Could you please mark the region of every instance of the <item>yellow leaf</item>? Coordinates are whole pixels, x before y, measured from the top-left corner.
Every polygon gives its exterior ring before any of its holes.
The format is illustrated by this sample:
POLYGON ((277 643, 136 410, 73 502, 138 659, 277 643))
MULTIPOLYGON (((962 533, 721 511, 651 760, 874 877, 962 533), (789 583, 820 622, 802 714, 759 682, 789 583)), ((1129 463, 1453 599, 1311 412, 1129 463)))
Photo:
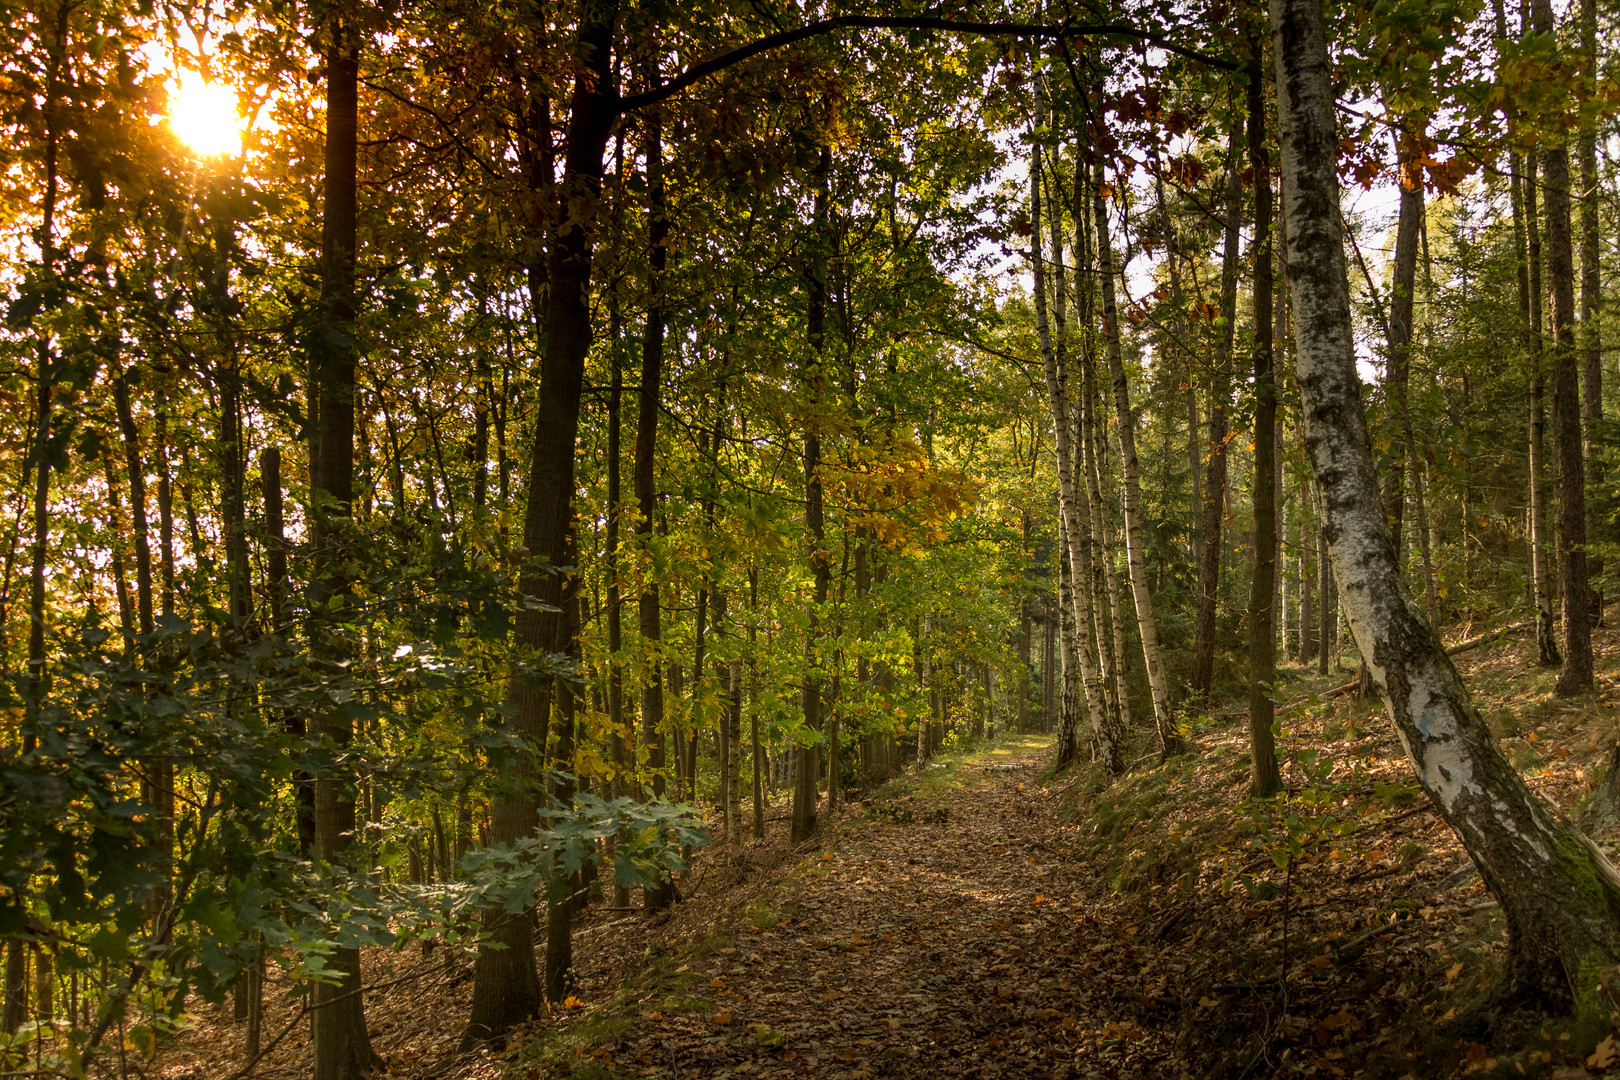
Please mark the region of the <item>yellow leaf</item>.
POLYGON ((1620 1060, 1620 1044, 1617 1044, 1615 1036, 1610 1033, 1596 1048, 1593 1054, 1587 1058, 1586 1064, 1589 1069, 1608 1069, 1620 1060))
POLYGON ((1465 965, 1461 962, 1457 962, 1447 970, 1446 977, 1448 982, 1455 980, 1462 971, 1465 965))

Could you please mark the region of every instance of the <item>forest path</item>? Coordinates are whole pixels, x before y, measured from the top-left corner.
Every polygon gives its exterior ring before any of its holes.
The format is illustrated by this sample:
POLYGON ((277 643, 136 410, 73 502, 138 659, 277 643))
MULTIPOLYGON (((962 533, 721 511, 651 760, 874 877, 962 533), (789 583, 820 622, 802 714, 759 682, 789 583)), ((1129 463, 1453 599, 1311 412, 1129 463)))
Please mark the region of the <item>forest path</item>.
POLYGON ((1173 1073, 1166 1047, 1113 999, 1137 971, 1103 972, 1130 957, 1118 934, 1088 914, 1083 885, 1070 880, 1077 867, 1054 852, 1056 795, 1035 782, 1050 755, 1050 737, 1033 735, 892 783, 854 809, 749 898, 699 897, 682 906, 702 920, 706 936, 664 952, 651 941, 633 1017, 609 1024, 596 1038, 569 1040, 598 1076, 720 1077, 1066 1077, 1111 1076, 1122 1052, 1132 1057, 1130 1075, 1173 1073), (712 901, 732 910, 690 909, 712 901))

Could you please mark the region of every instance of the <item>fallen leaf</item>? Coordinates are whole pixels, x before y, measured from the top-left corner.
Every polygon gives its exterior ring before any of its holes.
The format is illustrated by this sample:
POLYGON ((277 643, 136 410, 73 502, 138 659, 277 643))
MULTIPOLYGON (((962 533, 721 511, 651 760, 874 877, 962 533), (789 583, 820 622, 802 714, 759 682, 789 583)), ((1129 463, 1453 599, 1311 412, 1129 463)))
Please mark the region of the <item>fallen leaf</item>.
POLYGON ((1586 1064, 1589 1069, 1607 1070, 1620 1060, 1620 1045, 1616 1041, 1615 1034, 1610 1034, 1596 1047, 1593 1053, 1586 1060, 1586 1064))

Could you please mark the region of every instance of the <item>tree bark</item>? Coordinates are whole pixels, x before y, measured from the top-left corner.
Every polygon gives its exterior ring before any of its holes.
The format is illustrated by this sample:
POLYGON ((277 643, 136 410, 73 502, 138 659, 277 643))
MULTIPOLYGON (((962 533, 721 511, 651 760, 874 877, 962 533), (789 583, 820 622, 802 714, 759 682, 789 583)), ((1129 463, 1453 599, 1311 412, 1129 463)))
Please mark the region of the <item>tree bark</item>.
POLYGON ((1124 494, 1125 542, 1130 578, 1144 660, 1162 752, 1166 756, 1179 752, 1184 743, 1172 717, 1151 596, 1148 592, 1141 520, 1140 476, 1135 441, 1135 415, 1130 402, 1129 389, 1121 350, 1115 294, 1115 269, 1102 182, 1103 161, 1099 155, 1095 165, 1094 202, 1099 271, 1102 286, 1104 337, 1115 401, 1115 421, 1120 449, 1124 494))
POLYGON ((1561 663, 1556 637, 1545 528, 1547 500, 1544 463, 1544 354, 1542 330, 1541 248, 1538 212, 1537 172, 1534 163, 1515 154, 1511 156, 1511 195, 1519 260, 1518 289, 1525 334, 1528 392, 1528 528, 1531 569, 1532 600, 1536 609, 1538 661, 1542 666, 1555 666, 1561 663), (1520 167, 1527 165, 1527 174, 1521 183, 1520 167))
MULTIPOLYGON (((570 670, 556 675, 557 724, 551 797, 553 807, 558 814, 570 812, 576 792, 574 756, 580 684, 578 680, 581 657, 580 626, 580 583, 577 575, 569 575, 562 597, 563 615, 558 651, 567 657, 570 670)), ((546 913, 546 940, 544 984, 545 999, 555 1007, 563 1002, 572 984, 572 925, 576 904, 572 898, 578 875, 563 874, 561 866, 552 866, 549 880, 546 913)), ((577 564, 577 542, 571 539, 569 564, 577 564)))
MULTIPOLYGON (((1078 663, 1080 682, 1101 758, 1113 774, 1124 770, 1117 734, 1107 717, 1100 692, 1102 688, 1091 652, 1094 547, 1090 520, 1081 517, 1080 494, 1074 485, 1079 461, 1072 439, 1074 426, 1071 419, 1066 356, 1061 355, 1066 335, 1060 331, 1055 344, 1049 323, 1043 253, 1041 148, 1035 146, 1031 161, 1031 262, 1034 286, 1037 336, 1040 343, 1049 406, 1054 426, 1063 548, 1060 556, 1068 562, 1072 626, 1077 633, 1071 652, 1078 663)), ((1059 740, 1058 763, 1072 761, 1078 750, 1078 732, 1059 740)), ((1061 263, 1061 220, 1055 214, 1051 229, 1056 263, 1061 263)), ((1025 620, 1020 639, 1027 665, 1027 598, 1020 610, 1025 620)), ((1021 679, 1017 725, 1024 730, 1023 700, 1025 684, 1021 679)))
POLYGON ((1541 803, 1504 759, 1433 629, 1423 620, 1403 577, 1383 511, 1354 359, 1349 293, 1338 204, 1338 138, 1323 15, 1319 0, 1273 0, 1271 7, 1284 169, 1289 178, 1287 269, 1295 316, 1296 379, 1301 395, 1305 437, 1319 489, 1335 575, 1346 599, 1351 626, 1385 707, 1434 806, 1458 834, 1504 912, 1511 942, 1504 991, 1575 1002, 1581 1011, 1607 1016, 1608 1003, 1596 986, 1598 971, 1620 958, 1620 876, 1590 842, 1541 803))
MULTIPOLYGON (((520 575, 520 592, 537 603, 518 612, 515 642, 525 654, 551 648, 557 637, 561 582, 545 566, 563 566, 574 484, 574 463, 585 359, 592 338, 590 309, 591 233, 603 174, 604 152, 618 106, 610 70, 610 48, 618 11, 617 0, 588 0, 581 7, 573 54, 577 67, 570 103, 561 200, 570 217, 555 224, 547 246, 544 282, 531 277, 531 287, 542 284, 546 295, 532 297, 538 309, 543 298, 545 331, 540 386, 534 420, 523 540, 532 557, 520 575)), ((480 949, 475 967, 471 1011, 463 1043, 468 1049, 535 1015, 541 1000, 528 917, 508 918, 492 911, 488 916, 492 941, 480 949)), ((507 845, 532 834, 536 825, 534 754, 541 749, 550 702, 549 687, 520 665, 513 666, 505 698, 513 710, 510 731, 528 747, 509 768, 508 782, 491 803, 490 843, 507 845)))
MULTIPOLYGON (((1602 418, 1601 251, 1599 227, 1598 184, 1595 124, 1589 119, 1582 124, 1577 144, 1581 180, 1580 213, 1581 396, 1584 455, 1587 484, 1601 491, 1604 478, 1598 431, 1602 418)), ((1596 0, 1580 0, 1580 33, 1585 82, 1589 93, 1596 93, 1598 58, 1596 0)), ((1586 553, 1589 600, 1589 623, 1593 626, 1602 625, 1603 594, 1591 584, 1602 579, 1603 557, 1594 551, 1586 553)), ((1583 532, 1588 540, 1596 539, 1589 506, 1583 532)))
POLYGON ((1220 300, 1221 334, 1211 386, 1207 461, 1197 586, 1198 602, 1195 616, 1191 690, 1193 700, 1207 700, 1211 691, 1222 551, 1222 533, 1228 481, 1228 415, 1232 355, 1235 339, 1236 304, 1241 216, 1241 190, 1239 141, 1242 136, 1240 122, 1234 119, 1229 133, 1224 207, 1225 221, 1220 300))
MULTIPOLYGON (((326 59, 325 203, 323 209, 321 304, 326 327, 315 348, 313 378, 318 418, 311 472, 315 503, 313 536, 314 560, 312 608, 349 592, 344 566, 354 488, 355 346, 355 261, 357 246, 357 181, 359 30, 335 17, 329 20, 326 59)), ((311 1018, 314 1080, 354 1080, 369 1073, 378 1060, 371 1047, 365 1019, 358 948, 334 948, 329 965, 338 980, 313 985, 311 1018)), ((326 862, 339 861, 352 842, 357 821, 353 780, 328 763, 314 778, 314 809, 316 856, 326 862)), ((234 403, 227 406, 227 526, 231 553, 242 542, 240 456, 234 403)), ((327 665, 346 661, 349 648, 336 622, 342 614, 317 621, 311 649, 327 665)), ((324 710, 314 717, 314 731, 340 753, 352 738, 352 725, 345 712, 324 710)), ((232 557, 231 603, 233 618, 245 618, 245 551, 232 557)), ((226 373, 225 383, 234 385, 235 370, 226 373)))
MULTIPOLYGON (((1272 362, 1272 265, 1270 168, 1266 145, 1262 39, 1257 32, 1253 42, 1247 105, 1248 152, 1254 183, 1253 290, 1255 410, 1254 421, 1254 489, 1253 493, 1255 560, 1249 603, 1249 727, 1253 794, 1269 797, 1281 786, 1272 731, 1276 654, 1275 634, 1277 550, 1275 432, 1277 425, 1277 391, 1272 362)), ((1227 212, 1235 217, 1237 207, 1231 204, 1227 212)))
MULTIPOLYGON (((633 481, 638 508, 635 533, 643 548, 649 550, 654 533, 656 501, 656 448, 662 376, 665 361, 667 242, 669 227, 663 171, 662 117, 654 110, 645 116, 644 145, 648 207, 648 267, 646 313, 638 396, 638 415, 633 467, 633 481)), ((638 601, 638 627, 645 655, 641 695, 641 743, 645 750, 646 766, 652 771, 653 794, 661 798, 666 792, 665 702, 663 665, 660 656, 662 637, 662 610, 656 569, 649 570, 638 601)), ((674 901, 673 881, 665 881, 658 888, 644 890, 644 904, 649 914, 668 908, 674 901)))
MULTIPOLYGON (((803 480, 807 557, 814 585, 805 638, 802 701, 804 723, 813 740, 822 731, 821 681, 817 669, 817 649, 822 609, 827 600, 831 575, 830 557, 825 544, 820 428, 821 418, 815 414, 821 402, 824 377, 820 368, 824 349, 827 296, 828 200, 828 176, 831 166, 831 149, 823 146, 813 177, 813 216, 807 282, 807 347, 803 380, 808 408, 803 437, 803 480)), ((820 765, 820 743, 811 741, 798 747, 792 810, 791 842, 796 845, 808 840, 817 831, 818 777, 820 765)), ((926 732, 919 736, 926 743, 926 732)))
MULTIPOLYGON (((1557 542, 1563 663, 1554 689, 1558 697, 1588 693, 1594 685, 1586 545, 1586 502, 1581 407, 1579 389, 1581 359, 1577 350, 1568 145, 1558 142, 1545 145, 1541 152, 1546 230, 1546 252, 1550 307, 1550 343, 1552 347, 1554 453, 1557 460, 1555 487, 1558 504, 1557 542)), ((1551 34, 1555 28, 1549 0, 1532 0, 1533 27, 1540 33, 1551 34)))

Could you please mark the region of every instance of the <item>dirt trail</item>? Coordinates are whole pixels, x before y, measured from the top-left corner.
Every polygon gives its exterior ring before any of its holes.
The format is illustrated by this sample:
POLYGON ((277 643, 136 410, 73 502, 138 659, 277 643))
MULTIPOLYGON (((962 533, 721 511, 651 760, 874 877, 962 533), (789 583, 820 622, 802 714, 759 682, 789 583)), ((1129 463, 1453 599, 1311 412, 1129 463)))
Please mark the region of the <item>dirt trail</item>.
POLYGON ((710 911, 712 935, 669 975, 678 991, 648 994, 629 1030, 577 1050, 596 1060, 597 1075, 892 1077, 1112 1076, 1123 1052, 1131 1056, 1129 1075, 1148 1075, 1156 1058, 1170 1075, 1167 1047, 1108 999, 1106 970, 1129 958, 1117 935, 1090 918, 1067 868, 1051 849, 1053 795, 1034 783, 1047 753, 1033 739, 991 758, 968 761, 891 787, 912 793, 874 801, 846 819, 776 885, 727 911, 710 911))
MULTIPOLYGON (((1166 1012, 1152 947, 1142 945, 1116 905, 1092 906, 1108 891, 1072 857, 1061 858, 1055 791, 1036 782, 1050 758, 1050 737, 1030 736, 903 777, 824 822, 823 833, 799 851, 788 851, 778 806, 767 841, 749 844, 742 872, 726 868, 717 849, 701 850, 683 887, 688 898, 659 920, 593 907, 576 929, 576 986, 567 1007, 512 1034, 505 1048, 455 1055, 470 993, 470 964, 454 955, 366 951, 368 1024, 389 1076, 439 1080, 602 1080, 810 1076, 832 1080, 944 1077, 1136 1078, 1181 1075, 1167 1032, 1154 1024, 1166 1012)), ((219 1080, 241 1061, 242 1026, 224 1009, 204 1006, 154 1069, 168 1080, 219 1080)), ((302 1080, 310 1066, 307 1021, 297 1021, 286 973, 272 968, 266 992, 265 1032, 286 1034, 253 1072, 258 1080, 302 1080)))

